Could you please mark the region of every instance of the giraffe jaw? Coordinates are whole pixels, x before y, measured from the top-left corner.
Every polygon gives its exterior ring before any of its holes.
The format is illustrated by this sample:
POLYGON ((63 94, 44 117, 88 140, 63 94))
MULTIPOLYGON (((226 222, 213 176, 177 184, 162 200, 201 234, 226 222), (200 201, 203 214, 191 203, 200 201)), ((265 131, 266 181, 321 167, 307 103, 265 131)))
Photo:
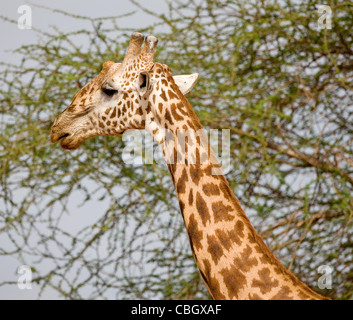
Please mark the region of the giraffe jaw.
POLYGON ((79 148, 82 143, 82 139, 79 138, 79 137, 68 134, 66 134, 58 140, 60 140, 60 146, 65 149, 72 150, 79 148))

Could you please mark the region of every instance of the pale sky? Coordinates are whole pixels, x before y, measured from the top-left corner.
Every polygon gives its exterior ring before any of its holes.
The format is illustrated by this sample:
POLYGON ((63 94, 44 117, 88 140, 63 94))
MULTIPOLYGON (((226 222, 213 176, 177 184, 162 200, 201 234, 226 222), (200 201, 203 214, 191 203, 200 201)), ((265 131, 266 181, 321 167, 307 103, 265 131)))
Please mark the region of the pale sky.
MULTIPOLYGON (((138 12, 132 16, 120 19, 121 27, 136 29, 150 25, 153 18, 138 8, 128 0, 36 0, 31 1, 17 0, 10 1, 0 1, 0 16, 4 16, 17 22, 21 15, 18 11, 19 7, 26 4, 32 8, 32 20, 33 28, 44 30, 51 30, 53 25, 62 32, 81 29, 90 22, 82 20, 78 20, 34 6, 33 4, 66 11, 73 14, 91 17, 117 16, 137 10, 138 12)), ((16 62, 16 57, 7 51, 10 49, 15 49, 22 45, 32 43, 37 39, 36 33, 32 30, 20 30, 17 25, 0 20, 0 61, 12 62, 16 62)), ((155 0, 141 1, 139 2, 148 4, 148 9, 160 13, 167 10, 164 0, 155 0)))

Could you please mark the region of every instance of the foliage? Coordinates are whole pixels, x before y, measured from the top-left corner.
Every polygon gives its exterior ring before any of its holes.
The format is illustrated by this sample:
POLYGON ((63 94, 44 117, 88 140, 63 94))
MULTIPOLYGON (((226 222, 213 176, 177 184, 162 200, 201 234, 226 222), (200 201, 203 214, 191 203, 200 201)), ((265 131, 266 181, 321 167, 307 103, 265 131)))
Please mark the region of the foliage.
MULTIPOLYGON (((352 83, 353 77, 353 4, 345 1, 331 1, 332 29, 317 29, 319 1, 247 1, 239 0, 177 1, 169 2, 169 14, 158 16, 133 0, 138 8, 157 18, 157 23, 140 32, 155 34, 160 40, 156 60, 169 65, 175 74, 199 72, 202 78, 188 97, 205 127, 231 130, 231 168, 226 177, 256 228, 279 259, 317 292, 318 266, 328 264, 333 270, 333 287, 320 293, 342 299, 353 298, 352 234, 353 198, 353 125, 352 83)), ((42 41, 17 49, 24 59, 17 65, 2 65, 0 76, 1 126, 0 151, 1 166, 0 213, 0 254, 16 256, 34 268, 34 280, 44 291, 51 286, 67 299, 92 298, 123 298, 206 299, 208 295, 194 263, 171 180, 165 165, 128 165, 120 158, 125 142, 119 137, 98 137, 86 142, 79 150, 69 152, 49 143, 48 138, 50 127, 56 115, 65 109, 78 89, 98 73, 105 60, 122 60, 131 30, 118 28, 119 17, 92 19, 59 12, 75 19, 92 21, 92 28, 63 34, 58 29, 51 33, 40 32, 42 41)))

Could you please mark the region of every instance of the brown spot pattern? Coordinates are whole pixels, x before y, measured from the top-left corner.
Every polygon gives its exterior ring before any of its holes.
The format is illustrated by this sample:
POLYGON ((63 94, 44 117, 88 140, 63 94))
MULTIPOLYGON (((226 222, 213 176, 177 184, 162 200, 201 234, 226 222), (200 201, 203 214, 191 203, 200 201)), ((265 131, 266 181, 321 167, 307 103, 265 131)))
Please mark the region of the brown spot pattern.
POLYGON ((191 241, 196 249, 197 250, 202 248, 201 240, 203 239, 203 231, 198 228, 198 223, 195 218, 194 215, 195 214, 191 214, 188 225, 188 233, 191 241))
POLYGON ((222 256, 223 255, 223 251, 222 247, 215 236, 212 236, 208 235, 207 238, 208 247, 207 251, 211 254, 212 259, 217 266, 218 262, 222 256))
POLYGON ((202 197, 199 192, 197 192, 196 199, 196 207, 198 212, 200 216, 204 226, 206 225, 207 221, 210 221, 210 214, 206 203, 202 197))
POLYGON ((276 279, 272 279, 271 274, 269 268, 264 268, 258 271, 258 275, 259 279, 254 279, 251 286, 258 287, 263 295, 269 292, 274 288, 278 286, 278 280, 276 279))
POLYGON ((173 124, 174 123, 170 113, 168 110, 166 110, 165 114, 165 118, 172 126, 173 124))
POLYGON ((181 121, 185 118, 182 116, 180 116, 177 112, 177 108, 174 102, 173 104, 172 102, 171 107, 171 111, 173 116, 176 121, 181 121))
POLYGON ((240 270, 244 272, 246 272, 250 271, 251 268, 258 265, 258 262, 256 258, 251 258, 252 251, 251 247, 247 245, 241 253, 241 257, 239 258, 235 258, 234 261, 235 266, 240 270))
POLYGON ((214 216, 215 222, 224 221, 231 221, 234 219, 234 215, 231 215, 228 213, 232 211, 232 207, 228 205, 227 206, 222 203, 222 201, 219 201, 217 202, 212 203, 212 209, 214 216))
POLYGON ((211 265, 209 261, 205 259, 203 261, 204 269, 205 273, 204 273, 200 270, 203 278, 209 289, 212 294, 213 298, 218 300, 222 300, 226 299, 226 298, 222 292, 221 293, 219 281, 214 277, 211 276, 211 265))
POLYGON ((282 287, 278 293, 271 298, 271 300, 293 300, 293 298, 290 294, 291 292, 288 286, 282 286, 282 287))
POLYGON ((188 200, 189 205, 191 206, 193 203, 193 190, 190 190, 188 200))
POLYGON ((244 238, 244 223, 240 220, 238 220, 235 225, 234 229, 228 232, 229 236, 237 245, 241 245, 242 241, 240 240, 244 238))
POLYGON ((221 270, 220 273, 222 276, 225 284, 227 288, 228 294, 229 299, 238 299, 240 291, 247 285, 247 281, 245 275, 240 271, 234 265, 229 268, 230 269, 226 268, 221 270))
POLYGON ((184 168, 182 173, 179 179, 178 180, 176 188, 177 193, 181 194, 186 192, 186 183, 188 180, 188 178, 187 173, 185 168, 184 168))
POLYGON ((168 94, 170 99, 178 99, 179 98, 177 94, 175 94, 172 90, 168 90, 168 94))
POLYGON ((298 293, 298 294, 301 299, 305 300, 309 300, 310 298, 310 296, 302 291, 300 289, 298 293))
POLYGON ((190 176, 193 182, 194 182, 197 186, 200 180, 203 175, 203 173, 199 167, 195 165, 190 165, 190 176))
POLYGON ((158 106, 159 112, 162 113, 163 108, 163 104, 161 103, 159 103, 158 106))
POLYGON ((112 118, 116 117, 116 107, 114 107, 112 114, 111 113, 110 118, 112 118))
POLYGON ((164 90, 162 89, 161 88, 161 92, 160 96, 163 100, 167 102, 168 100, 166 96, 166 94, 164 90))
POLYGON ((227 232, 221 229, 216 229, 215 233, 218 238, 219 241, 223 247, 227 250, 229 250, 231 248, 232 244, 232 240, 229 236, 227 232))
POLYGON ((203 185, 202 189, 206 196, 220 195, 220 191, 217 184, 212 183, 207 183, 203 185))

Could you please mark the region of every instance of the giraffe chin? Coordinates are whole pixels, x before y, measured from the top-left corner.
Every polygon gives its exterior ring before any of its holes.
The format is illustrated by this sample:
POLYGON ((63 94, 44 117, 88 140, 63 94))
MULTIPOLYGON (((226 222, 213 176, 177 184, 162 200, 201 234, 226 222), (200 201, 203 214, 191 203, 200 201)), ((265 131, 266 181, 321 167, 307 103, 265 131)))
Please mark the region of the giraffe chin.
POLYGON ((60 142, 60 146, 65 149, 70 150, 74 150, 80 147, 83 141, 83 140, 77 137, 70 136, 63 138, 60 142))

